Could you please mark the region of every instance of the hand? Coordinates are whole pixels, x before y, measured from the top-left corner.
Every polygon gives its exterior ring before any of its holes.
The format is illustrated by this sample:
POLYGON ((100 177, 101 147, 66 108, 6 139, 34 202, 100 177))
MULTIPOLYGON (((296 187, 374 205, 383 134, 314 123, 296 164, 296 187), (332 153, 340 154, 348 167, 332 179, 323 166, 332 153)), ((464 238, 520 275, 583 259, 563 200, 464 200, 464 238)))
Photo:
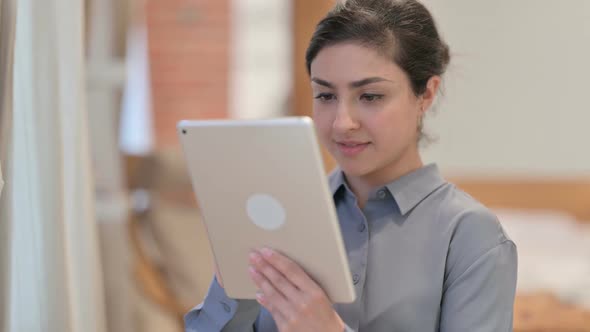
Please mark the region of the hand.
POLYGON ((344 330, 344 324, 333 308, 331 302, 321 287, 307 275, 305 271, 297 264, 288 258, 268 248, 257 251, 253 251, 250 255, 250 275, 259 290, 257 297, 258 302, 270 312, 281 332, 303 331, 307 332, 318 331, 325 332, 334 331, 340 332, 344 330))

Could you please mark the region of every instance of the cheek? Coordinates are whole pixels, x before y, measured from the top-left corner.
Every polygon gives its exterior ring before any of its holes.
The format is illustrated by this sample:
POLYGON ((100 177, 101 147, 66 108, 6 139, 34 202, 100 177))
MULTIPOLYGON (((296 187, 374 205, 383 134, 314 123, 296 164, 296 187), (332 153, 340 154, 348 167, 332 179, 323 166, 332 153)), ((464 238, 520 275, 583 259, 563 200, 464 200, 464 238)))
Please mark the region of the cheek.
POLYGON ((392 144, 397 145, 413 139, 415 135, 417 126, 416 116, 415 115, 411 108, 403 107, 394 107, 389 109, 389 111, 381 112, 376 116, 372 117, 365 122, 367 130, 370 132, 374 140, 378 141, 384 147, 391 147, 392 144))

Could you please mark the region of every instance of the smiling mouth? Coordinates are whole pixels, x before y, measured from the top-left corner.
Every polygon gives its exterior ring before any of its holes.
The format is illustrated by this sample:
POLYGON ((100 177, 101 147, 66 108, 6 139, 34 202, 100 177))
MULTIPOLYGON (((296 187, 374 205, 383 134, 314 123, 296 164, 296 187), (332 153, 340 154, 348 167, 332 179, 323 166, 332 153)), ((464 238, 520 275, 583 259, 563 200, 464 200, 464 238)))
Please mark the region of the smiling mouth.
POLYGON ((363 143, 349 143, 341 142, 337 142, 338 145, 341 145, 347 147, 353 147, 358 146, 365 145, 369 144, 369 142, 363 143))
POLYGON ((359 154, 366 149, 366 147, 370 145, 372 143, 368 142, 364 143, 356 142, 336 142, 338 149, 343 155, 351 157, 359 154))

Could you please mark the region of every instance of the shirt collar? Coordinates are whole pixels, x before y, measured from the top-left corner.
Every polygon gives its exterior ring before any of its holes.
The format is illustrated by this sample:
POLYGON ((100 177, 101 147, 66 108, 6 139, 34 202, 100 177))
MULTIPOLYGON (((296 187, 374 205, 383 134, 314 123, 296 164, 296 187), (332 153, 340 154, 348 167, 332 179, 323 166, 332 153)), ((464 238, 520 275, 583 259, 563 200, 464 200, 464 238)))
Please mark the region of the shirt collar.
POLYGON ((447 182, 442 177, 436 164, 429 164, 403 176, 386 185, 391 194, 394 198, 399 208, 402 215, 406 214, 439 187, 447 182))
MULTIPOLYGON (((429 195, 446 182, 443 178, 436 164, 430 164, 411 172, 385 185, 393 197, 399 208, 401 214, 405 215, 429 195)), ((329 186, 332 196, 336 195, 340 188, 346 186, 344 175, 340 168, 336 168, 329 176, 329 186)))
POLYGON ((345 186, 345 183, 343 171, 338 167, 332 171, 329 176, 329 185, 330 191, 333 197, 334 197, 340 188, 345 186))

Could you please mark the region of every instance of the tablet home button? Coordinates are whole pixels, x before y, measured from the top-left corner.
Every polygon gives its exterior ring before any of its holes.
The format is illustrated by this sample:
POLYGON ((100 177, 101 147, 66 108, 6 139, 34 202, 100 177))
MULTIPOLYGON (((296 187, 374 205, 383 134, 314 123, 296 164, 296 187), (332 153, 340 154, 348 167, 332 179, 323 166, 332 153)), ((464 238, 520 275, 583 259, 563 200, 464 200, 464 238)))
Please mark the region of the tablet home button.
POLYGON ((266 194, 254 194, 248 198, 246 205, 247 214, 252 222, 258 226, 266 230, 275 230, 281 227, 285 223, 286 215, 285 210, 279 201, 275 198, 266 194))

